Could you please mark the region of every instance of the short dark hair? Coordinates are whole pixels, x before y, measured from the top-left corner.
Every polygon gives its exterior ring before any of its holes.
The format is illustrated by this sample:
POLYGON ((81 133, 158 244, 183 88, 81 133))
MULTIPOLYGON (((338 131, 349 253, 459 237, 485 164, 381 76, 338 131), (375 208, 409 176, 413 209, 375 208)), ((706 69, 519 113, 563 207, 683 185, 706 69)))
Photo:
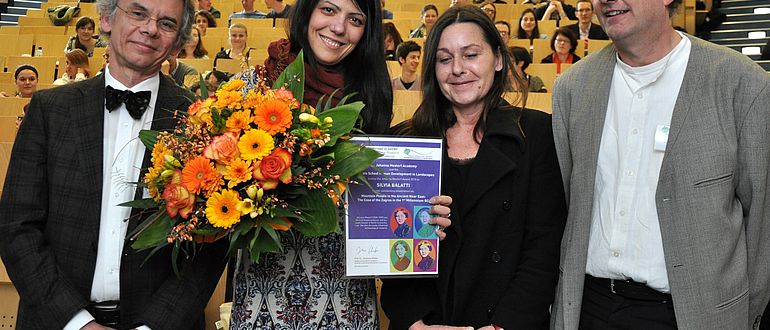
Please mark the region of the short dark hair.
POLYGON ((433 4, 427 4, 422 8, 421 12, 421 16, 425 15, 425 13, 429 10, 433 10, 438 14, 439 12, 437 7, 433 4))
POLYGON ((528 50, 522 47, 518 46, 513 46, 508 48, 514 63, 521 61, 525 62, 522 67, 522 71, 526 70, 527 67, 532 63, 532 59, 530 54, 528 50))
POLYGON ((22 64, 16 68, 14 75, 14 80, 18 80, 18 77, 22 70, 29 70, 33 72, 35 74, 36 78, 40 76, 39 75, 37 69, 33 66, 29 64, 22 64))
POLYGON ((209 11, 205 10, 199 10, 195 13, 195 17, 200 16, 202 16, 206 18, 208 23, 208 27, 217 27, 216 20, 216 18, 209 11))
POLYGON ((94 29, 96 27, 95 22, 91 17, 87 16, 82 16, 84 17, 79 18, 76 23, 76 29, 80 29, 85 27, 90 24, 94 29))
POLYGON ((428 35, 425 44, 422 69, 423 89, 423 100, 412 118, 412 129, 414 134, 428 136, 445 136, 446 130, 454 124, 457 119, 453 111, 450 102, 441 91, 436 75, 436 56, 440 40, 445 29, 452 25, 460 23, 471 23, 479 27, 487 44, 496 55, 501 57, 502 63, 502 69, 494 73, 493 82, 483 101, 484 107, 483 112, 474 129, 474 140, 486 129, 486 116, 491 109, 499 106, 505 102, 502 96, 509 86, 508 73, 510 62, 508 51, 493 23, 480 8, 473 6, 455 6, 448 9, 445 13, 441 15, 428 35))
POLYGON ((518 23, 516 35, 518 39, 537 39, 540 35, 537 16, 533 8, 527 8, 522 11, 518 23), (525 31, 521 27, 521 23, 526 13, 530 13, 533 15, 535 22, 535 26, 532 32, 531 37, 528 37, 525 31))
MULTIPOLYGON (((350 54, 344 58, 340 64, 343 68, 345 85, 343 92, 347 94, 358 93, 351 99, 363 101, 366 105, 361 114, 363 121, 362 128, 364 132, 371 134, 382 134, 389 130, 393 112, 393 102, 392 89, 385 59, 382 14, 380 1, 363 0, 353 0, 357 6, 366 16, 364 32, 357 45, 350 54)), ((297 53, 304 48, 304 58, 312 70, 318 67, 317 61, 311 50, 308 39, 308 23, 319 0, 295 1, 294 9, 290 14, 288 26, 288 33, 291 44, 291 50, 297 53)))
POLYGON ((383 29, 384 37, 391 36, 394 42, 394 44, 397 48, 403 41, 403 39, 397 28, 394 23, 390 22, 386 22, 384 23, 383 24, 383 29))
POLYGON ((510 25, 507 21, 503 20, 498 20, 493 24, 497 25, 499 24, 504 25, 508 27, 509 33, 509 35, 511 31, 511 27, 510 25))
POLYGON ((396 56, 398 60, 404 59, 404 60, 408 57, 409 53, 416 51, 420 52, 422 48, 419 44, 411 40, 407 40, 398 46, 396 52, 396 56))
POLYGON ((591 7, 591 10, 595 9, 594 8, 591 0, 577 0, 575 4, 575 8, 577 8, 577 4, 579 3, 586 2, 584 3, 589 3, 591 7))
POLYGON ((574 32, 570 29, 563 27, 556 29, 553 34, 550 44, 550 48, 555 52, 555 48, 554 44, 558 35, 562 35, 568 38, 571 44, 569 52, 574 54, 577 46, 577 37, 574 32))

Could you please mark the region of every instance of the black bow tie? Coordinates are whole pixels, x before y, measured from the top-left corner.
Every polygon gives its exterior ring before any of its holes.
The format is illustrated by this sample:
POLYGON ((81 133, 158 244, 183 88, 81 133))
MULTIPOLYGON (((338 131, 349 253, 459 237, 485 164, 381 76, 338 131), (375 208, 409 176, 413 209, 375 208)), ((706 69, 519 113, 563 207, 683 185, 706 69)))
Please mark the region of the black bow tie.
POLYGON ((141 91, 135 93, 129 90, 118 90, 108 85, 106 88, 106 107, 110 112, 118 108, 121 104, 125 104, 125 106, 132 118, 136 119, 140 119, 147 108, 151 97, 151 91, 141 91))

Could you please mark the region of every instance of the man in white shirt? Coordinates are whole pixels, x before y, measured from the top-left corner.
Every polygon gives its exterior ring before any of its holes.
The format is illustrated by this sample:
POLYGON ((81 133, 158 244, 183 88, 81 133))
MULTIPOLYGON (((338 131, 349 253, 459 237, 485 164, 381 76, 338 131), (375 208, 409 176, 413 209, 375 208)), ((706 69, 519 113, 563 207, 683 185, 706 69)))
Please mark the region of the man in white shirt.
POLYGON ((149 165, 149 154, 136 137, 141 129, 165 130, 174 129, 174 110, 186 110, 193 96, 160 73, 161 64, 170 54, 178 52, 189 40, 194 8, 190 0, 100 0, 97 5, 101 16, 101 31, 110 37, 109 62, 104 74, 96 78, 37 93, 31 102, 15 143, 0 204, 0 229, 6 236, 0 243, 0 253, 20 297, 17 329, 203 329, 200 317, 224 267, 226 246, 211 246, 197 252, 194 259, 182 262, 179 277, 172 271, 169 247, 165 247, 148 259, 148 251, 134 251, 126 237, 149 213, 118 205, 142 196, 142 189, 135 188, 141 171, 149 165))
POLYGON ((560 267, 562 271, 553 309, 552 329, 757 329, 770 295, 770 137, 770 79, 764 71, 741 54, 673 30, 669 17, 682 0, 593 0, 593 7, 614 45, 601 50, 563 74, 555 83, 553 108, 554 136, 570 210, 562 245, 560 267))

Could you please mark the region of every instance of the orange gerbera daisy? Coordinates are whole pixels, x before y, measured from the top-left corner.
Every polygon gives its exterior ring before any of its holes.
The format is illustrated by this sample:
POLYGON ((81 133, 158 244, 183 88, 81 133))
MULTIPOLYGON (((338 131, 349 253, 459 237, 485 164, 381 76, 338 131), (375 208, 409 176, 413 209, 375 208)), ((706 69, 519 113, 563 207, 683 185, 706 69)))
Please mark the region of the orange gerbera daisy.
POLYGON ((218 175, 211 162, 203 156, 198 156, 186 164, 182 172, 182 184, 191 192, 195 194, 199 194, 202 188, 208 185, 209 181, 217 179, 218 175))
POLYGON ((226 124, 227 130, 231 132, 240 132, 241 130, 245 130, 250 128, 251 119, 250 115, 248 111, 239 111, 234 113, 227 119, 226 124))
POLYGON ((270 154, 275 147, 273 138, 265 131, 258 129, 251 129, 244 134, 240 139, 238 143, 238 147, 241 154, 241 158, 248 160, 258 160, 270 154))
POLYGON ((234 159, 228 163, 226 167, 226 172, 224 178, 229 181, 228 184, 228 188, 231 188, 243 182, 245 182, 251 179, 253 170, 249 161, 245 161, 240 159, 234 159))
POLYGON ((291 110, 288 105, 284 101, 272 99, 264 102, 258 108, 254 110, 253 122, 261 129, 269 133, 270 135, 274 135, 279 132, 283 132, 292 125, 292 115, 291 110))
POLYGON ((224 190, 220 192, 214 192, 210 198, 206 201, 206 216, 209 222, 215 227, 228 229, 240 221, 241 212, 237 209, 240 200, 237 192, 230 190, 224 190))

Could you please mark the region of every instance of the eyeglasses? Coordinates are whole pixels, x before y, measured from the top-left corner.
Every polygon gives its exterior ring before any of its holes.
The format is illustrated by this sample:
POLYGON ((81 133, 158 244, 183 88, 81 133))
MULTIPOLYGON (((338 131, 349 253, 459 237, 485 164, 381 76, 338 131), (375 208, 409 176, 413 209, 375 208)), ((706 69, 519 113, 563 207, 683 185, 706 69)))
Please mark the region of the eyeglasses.
POLYGON ((582 13, 589 13, 593 11, 592 9, 578 9, 580 10, 576 10, 577 12, 582 13))
POLYGON ((161 33, 165 35, 172 35, 177 32, 178 28, 178 24, 170 19, 164 18, 156 18, 152 17, 146 12, 138 9, 129 11, 124 9, 119 6, 115 6, 120 10, 125 13, 132 25, 139 27, 147 25, 151 20, 157 21, 157 25, 161 33))
POLYGON ((571 44, 571 41, 567 39, 561 39, 557 38, 556 40, 555 38, 555 43, 562 43, 571 44))
POLYGON ((496 13, 496 10, 495 10, 491 8, 485 8, 483 9, 485 13, 491 14, 496 13))
POLYGON ((499 34, 503 37, 507 37, 509 34, 509 32, 505 31, 499 31, 499 34))

